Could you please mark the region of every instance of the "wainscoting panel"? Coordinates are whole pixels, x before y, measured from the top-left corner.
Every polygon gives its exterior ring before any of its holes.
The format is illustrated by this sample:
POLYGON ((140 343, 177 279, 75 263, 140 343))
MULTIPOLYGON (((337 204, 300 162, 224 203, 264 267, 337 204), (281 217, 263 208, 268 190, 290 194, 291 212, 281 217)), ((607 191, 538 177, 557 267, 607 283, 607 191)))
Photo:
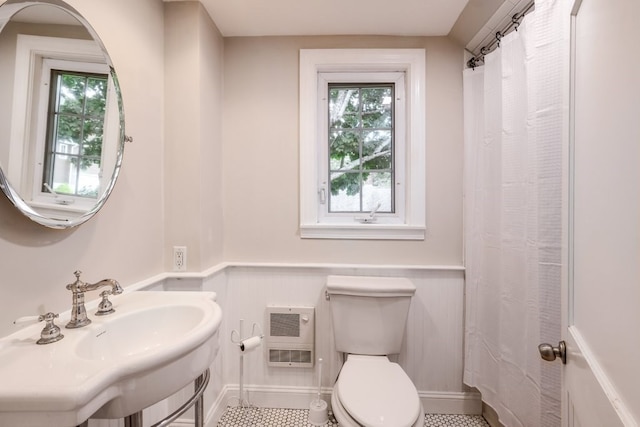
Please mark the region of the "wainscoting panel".
MULTIPOLYGON (((243 318, 245 337, 250 336, 253 322, 265 328, 265 308, 270 305, 285 306, 315 306, 316 335, 315 340, 316 358, 323 358, 322 396, 328 401, 333 385, 342 365, 342 357, 334 348, 330 304, 325 297, 326 277, 333 274, 346 275, 406 277, 416 285, 417 291, 411 303, 403 349, 396 358, 412 380, 418 390, 426 413, 479 414, 481 410, 480 396, 462 384, 464 271, 457 267, 363 267, 224 264, 202 274, 168 275, 141 289, 148 290, 214 291, 224 314, 219 334, 220 351, 212 366, 210 383, 204 395, 206 426, 213 427, 229 405, 234 406, 238 404, 240 376, 240 353, 237 345, 231 343, 231 330, 238 330, 243 318)), ((269 367, 265 361, 264 345, 244 355, 243 383, 248 401, 261 407, 306 409, 317 388, 317 364, 312 368, 269 367)), ((181 405, 193 392, 193 386, 189 387, 144 411, 145 424, 160 419, 181 405)), ((91 427, 121 427, 121 420, 90 422, 91 427)), ((193 419, 193 411, 189 410, 175 425, 189 425, 193 419)))
MULTIPOLYGON (((327 275, 335 274, 402 276, 409 278, 418 288, 410 309, 404 349, 397 359, 413 381, 419 391, 462 392, 466 390, 462 382, 463 296, 464 276, 462 271, 433 269, 358 269, 281 267, 236 267, 227 268, 227 288, 226 299, 218 298, 225 313, 224 330, 220 337, 230 337, 231 329, 238 329, 240 319, 244 319, 245 331, 249 335, 253 322, 264 325, 264 312, 267 305, 315 306, 316 310, 316 358, 323 357, 323 387, 330 387, 336 379, 342 364, 341 355, 335 351, 333 344, 333 326, 331 321, 329 301, 325 299, 324 289, 327 275)), ((317 369, 267 367, 262 346, 244 357, 244 383, 259 386, 313 387, 317 384, 317 369)), ((239 384, 239 353, 234 345, 223 346, 225 364, 224 373, 225 384, 239 384)))

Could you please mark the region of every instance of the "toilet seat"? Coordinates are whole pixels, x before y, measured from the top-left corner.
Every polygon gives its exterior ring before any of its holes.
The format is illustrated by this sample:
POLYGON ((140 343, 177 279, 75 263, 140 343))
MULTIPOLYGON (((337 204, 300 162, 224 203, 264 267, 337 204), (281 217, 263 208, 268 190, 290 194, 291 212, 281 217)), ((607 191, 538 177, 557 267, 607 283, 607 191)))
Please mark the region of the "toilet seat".
POLYGON ((351 418, 359 424, 369 427, 410 427, 415 425, 419 417, 422 423, 421 406, 417 391, 410 379, 397 363, 390 362, 386 356, 373 356, 349 355, 339 375, 334 392, 341 405, 351 418))

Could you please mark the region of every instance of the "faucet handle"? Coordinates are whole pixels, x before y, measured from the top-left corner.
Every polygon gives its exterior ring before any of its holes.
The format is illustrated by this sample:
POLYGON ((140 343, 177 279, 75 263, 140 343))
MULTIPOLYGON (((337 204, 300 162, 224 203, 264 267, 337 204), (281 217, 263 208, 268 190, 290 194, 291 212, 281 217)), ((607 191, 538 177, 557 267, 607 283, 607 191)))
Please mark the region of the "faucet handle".
POLYGON ((16 324, 29 323, 41 321, 40 316, 24 316, 18 318, 13 321, 13 324, 16 324))
POLYGON ((40 344, 49 344, 61 340, 64 336, 58 326, 54 324, 54 319, 59 317, 59 314, 55 314, 51 312, 46 313, 46 314, 38 316, 26 316, 16 319, 13 323, 15 324, 39 321, 45 321, 46 325, 41 332, 41 338, 35 343, 40 344))
POLYGON ((102 300, 99 304, 97 312, 96 311, 95 315, 100 316, 107 315, 115 312, 112 302, 108 298, 113 292, 110 290, 106 290, 100 293, 102 300))
POLYGON ((41 337, 36 343, 41 345, 44 344, 49 344, 60 340, 65 337, 61 332, 60 328, 54 324, 54 319, 59 317, 59 314, 55 314, 51 312, 45 314, 38 317, 39 322, 44 320, 46 322, 45 326, 41 332, 41 337))
POLYGON ((80 279, 80 277, 82 273, 82 271, 78 270, 74 272, 76 279, 73 283, 71 283, 66 285, 66 289, 71 291, 75 293, 80 291, 80 286, 84 285, 84 284, 80 279))

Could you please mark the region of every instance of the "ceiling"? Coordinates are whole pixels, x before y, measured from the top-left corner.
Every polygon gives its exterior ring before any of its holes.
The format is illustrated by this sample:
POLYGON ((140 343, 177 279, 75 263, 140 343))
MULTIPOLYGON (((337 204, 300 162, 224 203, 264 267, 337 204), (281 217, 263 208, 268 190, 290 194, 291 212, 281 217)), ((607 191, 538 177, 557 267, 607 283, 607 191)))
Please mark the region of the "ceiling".
POLYGON ((78 26, 82 25, 79 21, 65 11, 55 7, 26 7, 11 17, 11 20, 15 22, 20 22, 38 24, 44 23, 49 24, 71 25, 78 26))
POLYGON ((477 33, 503 2, 511 0, 297 0, 200 0, 224 37, 246 36, 369 35, 426 36, 440 36, 451 35, 464 45, 477 33))
POLYGON ((224 36, 320 35, 382 34, 405 35, 446 35, 469 0, 279 0, 200 0, 207 10, 224 36))

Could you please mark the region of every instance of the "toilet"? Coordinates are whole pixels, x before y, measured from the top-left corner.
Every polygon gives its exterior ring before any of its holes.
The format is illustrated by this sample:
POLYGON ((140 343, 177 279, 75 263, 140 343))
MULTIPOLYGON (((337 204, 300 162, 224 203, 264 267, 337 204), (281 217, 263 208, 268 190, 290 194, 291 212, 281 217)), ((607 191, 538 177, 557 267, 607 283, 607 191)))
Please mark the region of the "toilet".
POLYGON ((331 308, 335 345, 336 350, 345 354, 346 358, 333 389, 331 400, 332 409, 340 427, 420 427, 424 425, 424 411, 416 388, 401 366, 389 360, 388 355, 400 354, 411 299, 417 289, 408 279, 402 278, 347 276, 328 276, 326 286, 331 308))

